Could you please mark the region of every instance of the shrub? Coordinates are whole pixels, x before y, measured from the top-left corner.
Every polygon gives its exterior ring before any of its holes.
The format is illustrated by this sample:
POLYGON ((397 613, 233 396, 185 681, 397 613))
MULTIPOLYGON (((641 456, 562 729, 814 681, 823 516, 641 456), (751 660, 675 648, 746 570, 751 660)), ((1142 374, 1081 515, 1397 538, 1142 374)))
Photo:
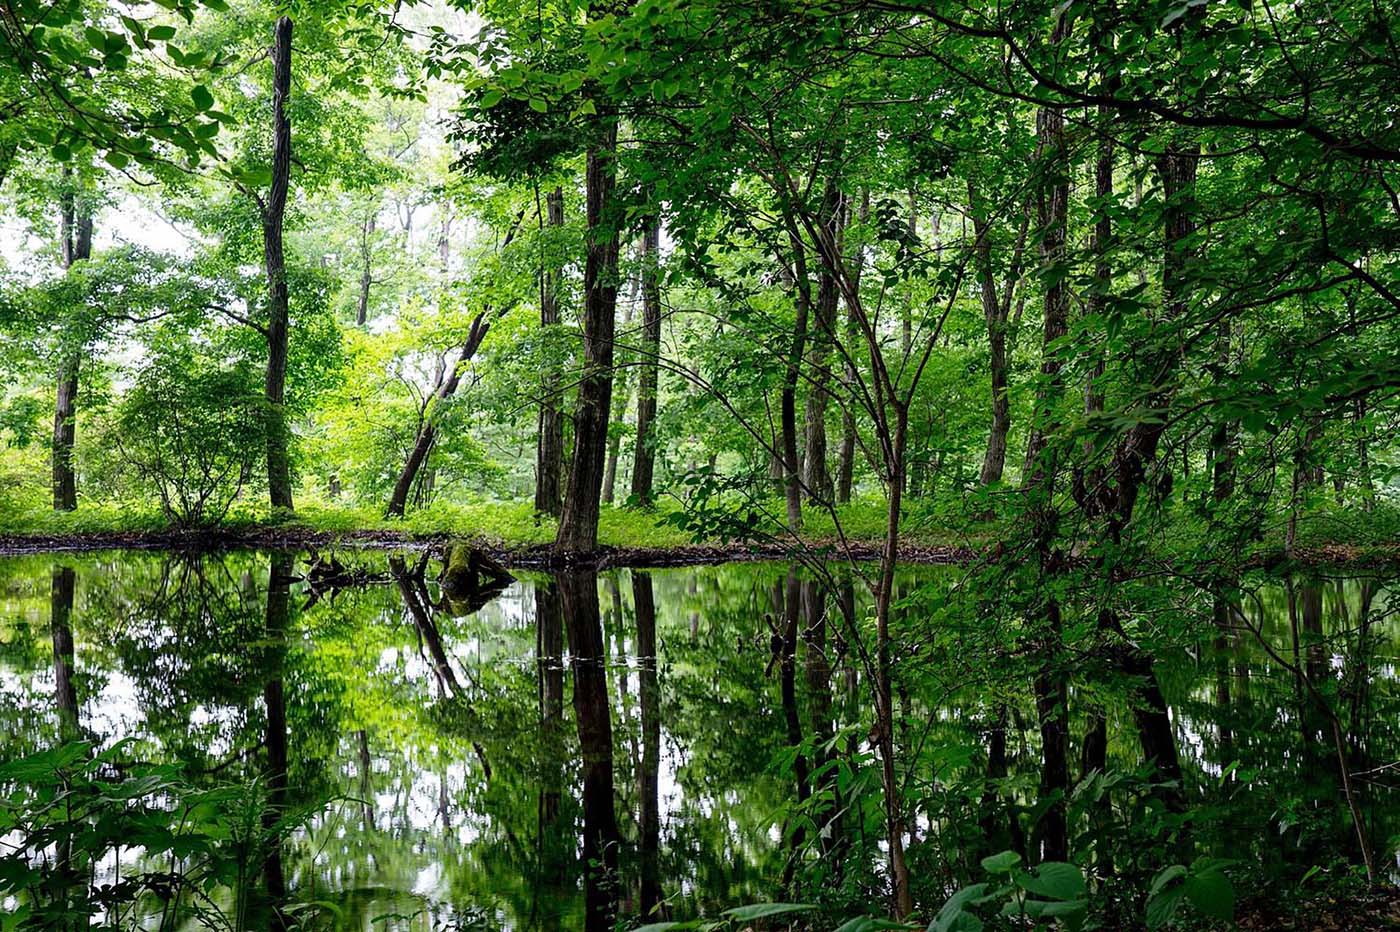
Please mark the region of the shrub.
POLYGON ((167 519, 183 526, 215 524, 223 520, 242 490, 254 479, 264 453, 264 408, 257 371, 248 363, 225 365, 192 347, 160 351, 138 373, 133 385, 120 401, 108 427, 109 448, 116 454, 120 468, 146 493, 157 495, 167 519))

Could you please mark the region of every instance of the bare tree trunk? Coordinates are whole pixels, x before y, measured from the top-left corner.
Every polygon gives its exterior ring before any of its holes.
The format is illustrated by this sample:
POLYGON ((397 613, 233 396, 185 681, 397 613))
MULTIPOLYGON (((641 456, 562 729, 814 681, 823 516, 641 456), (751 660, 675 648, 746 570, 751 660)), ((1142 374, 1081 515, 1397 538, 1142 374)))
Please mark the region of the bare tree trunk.
POLYGON ((368 310, 373 282, 373 270, 372 266, 373 254, 372 244, 376 226, 376 219, 372 209, 362 225, 360 249, 361 255, 361 273, 360 277, 356 321, 358 326, 364 326, 367 321, 368 310))
POLYGON ((467 341, 458 353, 454 361, 439 374, 439 381, 420 413, 420 421, 414 442, 399 475, 385 511, 386 517, 402 517, 415 480, 436 439, 436 425, 433 419, 437 408, 449 401, 458 389, 462 368, 477 351, 489 328, 484 311, 474 319, 467 341))
MULTIPOLYGON (((824 263, 820 272, 814 320, 815 325, 809 345, 808 362, 810 386, 805 410, 804 480, 809 498, 813 503, 830 502, 834 489, 827 463, 827 443, 826 416, 829 398, 829 362, 832 346, 835 341, 839 290, 833 273, 824 263)), ((842 223, 842 198, 835 179, 829 179, 825 190, 820 218, 833 242, 840 242, 842 223)))
POLYGON ((619 239, 612 201, 615 178, 616 122, 610 119, 602 129, 601 138, 589 147, 586 159, 586 189, 588 238, 584 276, 583 365, 574 420, 574 454, 570 470, 567 493, 555 542, 556 549, 565 553, 591 552, 596 548, 601 489, 605 462, 612 389, 619 239))
POLYGON ((272 181, 268 196, 262 207, 265 270, 268 283, 269 317, 267 327, 268 356, 265 381, 265 398, 267 406, 267 469, 271 507, 275 509, 293 510, 289 446, 289 431, 285 409, 285 386, 288 357, 289 301, 283 246, 283 231, 291 164, 291 131, 286 109, 291 84, 292 20, 284 16, 277 20, 273 53, 273 146, 272 181))
MULTIPOLYGON (((844 368, 844 379, 847 398, 843 406, 842 435, 839 456, 839 468, 836 490, 837 502, 844 504, 850 501, 853 489, 854 465, 857 448, 857 428, 855 414, 855 388, 857 376, 851 355, 853 348, 848 353, 844 368)), ((855 256, 851 272, 853 288, 858 292, 865 260, 864 249, 860 248, 855 256)), ((857 329, 854 312, 848 300, 845 325, 848 347, 852 344, 857 329)), ((863 225, 869 220, 870 200, 869 189, 864 189, 862 193, 858 216, 859 222, 863 225)))
MULTIPOLYGON (((76 346, 66 350, 58 369, 51 455, 53 506, 55 510, 71 511, 77 508, 76 470, 74 464, 74 452, 76 437, 76 412, 82 351, 76 346)), ((62 192, 60 218, 62 263, 66 272, 76 263, 90 259, 93 233, 92 205, 88 197, 79 197, 70 187, 62 192)), ((66 166, 63 173, 65 185, 77 184, 71 172, 66 166)))
MULTIPOLYGON (((563 419, 557 396, 561 382, 557 369, 551 364, 545 372, 541 388, 536 468, 535 510, 541 513, 558 516, 562 506, 561 480, 563 469, 563 419)), ((552 251, 541 271, 541 325, 546 328, 559 323, 559 296, 561 277, 561 261, 552 251)), ((564 225, 562 188, 557 187, 547 195, 546 204, 549 228, 556 231, 564 225)))
POLYGON ((631 491, 639 505, 650 506, 654 500, 655 441, 652 436, 657 407, 658 369, 662 317, 659 260, 659 223, 656 217, 650 216, 644 221, 642 244, 642 297, 643 301, 642 346, 644 357, 641 361, 637 399, 637 431, 631 491))

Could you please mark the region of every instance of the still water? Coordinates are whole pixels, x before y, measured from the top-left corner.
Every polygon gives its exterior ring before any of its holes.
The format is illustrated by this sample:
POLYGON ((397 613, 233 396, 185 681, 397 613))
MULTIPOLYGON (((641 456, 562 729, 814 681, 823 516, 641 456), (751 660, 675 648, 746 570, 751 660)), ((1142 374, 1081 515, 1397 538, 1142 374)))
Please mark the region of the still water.
MULTIPOLYGON (((882 813, 867 678, 838 606, 863 619, 869 595, 840 575, 823 583, 782 565, 758 564, 552 576, 531 573, 469 599, 441 590, 435 560, 350 553, 339 579, 309 581, 307 555, 124 553, 0 558, 0 761, 13 760, 78 735, 133 762, 179 762, 192 781, 266 781, 288 806, 305 804, 314 813, 284 843, 278 870, 285 900, 314 905, 325 924, 344 929, 573 929, 598 925, 590 871, 615 858, 621 916, 688 918, 747 903, 797 899, 826 904, 835 916, 884 903, 882 813), (797 639, 783 638, 787 616, 797 618, 797 639)), ((1079 748, 1091 718, 1107 718, 1108 803, 1072 808, 1074 860, 1129 877, 1202 852, 1235 859, 1236 886, 1245 900, 1319 872, 1353 871, 1359 858, 1326 709, 1334 710, 1357 805, 1382 873, 1393 873, 1399 820, 1395 589, 1383 579, 1325 577, 1260 583, 1243 605, 1258 635, 1220 634, 1152 648, 1182 765, 1186 812, 1162 815, 1133 730, 1132 682, 1078 671, 1071 683, 1072 778, 1086 797, 1079 748)), ((911 658, 896 687, 910 859, 925 915, 959 885, 977 880, 980 856, 1024 841, 1033 824, 1041 760, 1030 667, 989 668, 971 645, 941 652, 946 668, 920 657, 920 626, 910 622, 902 648, 911 658), (1004 741, 1005 774, 989 770, 990 745, 1004 741)), ((919 612, 919 589, 961 571, 926 568, 905 573, 905 616, 919 612)))

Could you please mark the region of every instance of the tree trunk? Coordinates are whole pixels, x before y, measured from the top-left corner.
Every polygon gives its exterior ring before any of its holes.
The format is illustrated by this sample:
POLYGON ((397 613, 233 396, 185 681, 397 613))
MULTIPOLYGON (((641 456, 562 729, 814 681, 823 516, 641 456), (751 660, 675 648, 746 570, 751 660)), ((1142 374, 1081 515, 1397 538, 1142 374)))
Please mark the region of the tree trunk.
MULTIPOLYGON (((72 347, 66 350, 58 369, 51 455, 53 506, 55 510, 72 511, 77 507, 76 472, 74 464, 74 451, 76 436, 75 420, 82 352, 80 348, 72 347)), ((61 214, 60 218, 62 263, 66 272, 76 263, 90 259, 93 233, 92 207, 89 198, 77 196, 72 190, 65 190, 61 197, 61 214)), ((72 173, 66 166, 63 173, 65 184, 74 184, 72 173)))
MULTIPOLYGON (((561 480, 563 469, 563 419, 557 397, 561 382, 557 368, 551 364, 547 368, 542 382, 537 444, 535 510, 540 513, 559 516, 562 504, 561 480)), ((543 329, 559 324, 559 298, 562 263, 552 250, 541 273, 540 323, 543 329)), ((564 225, 562 188, 556 187, 546 198, 548 225, 555 232, 564 225)))
MULTIPOLYGON (((810 384, 805 411, 804 480, 809 501, 816 503, 830 503, 834 490, 827 462, 826 414, 828 405, 830 374, 828 370, 832 346, 835 340, 839 291, 835 276, 828 264, 823 263, 819 278, 812 337, 809 343, 808 364, 810 384)), ((825 191, 819 219, 827 228, 832 240, 839 243, 841 234, 841 195, 835 179, 829 179, 825 191)))
POLYGON ((559 580, 574 682, 573 701, 583 768, 583 838, 581 860, 585 875, 585 929, 589 932, 612 930, 616 920, 620 893, 618 862, 620 839, 614 803, 613 739, 608 692, 605 651, 599 609, 596 571, 565 573, 559 580))
POLYGON ((601 489, 606 456, 613 375, 613 347, 616 316, 619 239, 613 205, 617 124, 610 119, 602 130, 602 138, 589 147, 586 159, 586 219, 588 234, 584 278, 583 365, 574 420, 574 454, 570 470, 568 488, 554 546, 563 553, 591 552, 596 549, 601 489))
POLYGON ((362 224, 361 239, 361 260, 362 266, 359 287, 356 323, 363 327, 367 321, 369 302, 373 283, 372 254, 372 238, 375 232, 376 224, 376 217, 371 213, 362 224))
MULTIPOLYGON (((857 447, 857 428, 855 415, 857 375, 851 354, 854 350, 849 350, 844 369, 844 380, 847 397, 843 406, 842 427, 842 437, 839 455, 839 471, 836 486, 837 503, 849 503, 853 491, 854 465, 857 447)), ((860 282, 865 260, 864 248, 857 251, 851 272, 853 290, 859 292, 860 282)), ((846 300, 847 313, 845 323, 848 347, 852 345, 857 329, 854 311, 846 300)), ((866 188, 862 193, 857 219, 863 227, 868 222, 870 207, 870 193, 866 188)))
POLYGON ((991 225, 982 212, 974 182, 968 179, 968 202, 975 235, 974 256, 980 287, 980 293, 989 342, 989 369, 991 388, 991 423, 988 440, 980 475, 980 483, 985 486, 1000 482, 1004 469, 1010 425, 1010 413, 1006 343, 1007 320, 1005 310, 1009 310, 1009 302, 1004 304, 998 297, 992 260, 991 225))
POLYGON ((265 270, 268 284, 269 318, 267 328, 268 356, 265 380, 265 399, 267 407, 267 469, 271 507, 293 511, 288 428, 285 409, 285 386, 288 357, 289 300, 283 246, 283 231, 291 164, 291 133, 286 107, 291 82, 292 20, 284 15, 276 23, 273 53, 273 147, 271 188, 262 208, 265 270))
POLYGON ((474 320, 466 342, 458 353, 454 362, 440 373, 437 387, 424 405, 414 442, 398 477, 385 512, 386 517, 402 517, 415 480, 435 441, 436 427, 434 420, 437 408, 448 402, 458 389, 462 368, 478 350, 489 329, 489 324, 485 318, 486 312, 482 312, 474 320))
POLYGON ((631 493, 639 505, 650 506, 654 500, 653 488, 655 456, 654 424, 657 408, 658 368, 662 317, 659 260, 659 223, 656 217, 650 216, 644 221, 642 244, 642 296, 643 300, 642 353, 637 398, 637 432, 631 488, 631 493))

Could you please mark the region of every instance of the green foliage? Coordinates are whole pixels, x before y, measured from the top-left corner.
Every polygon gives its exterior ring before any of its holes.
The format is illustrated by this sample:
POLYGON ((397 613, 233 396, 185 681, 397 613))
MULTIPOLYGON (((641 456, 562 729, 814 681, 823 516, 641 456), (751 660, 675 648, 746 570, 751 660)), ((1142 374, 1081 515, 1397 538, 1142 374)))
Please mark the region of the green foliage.
POLYGON ((135 492, 157 497, 167 518, 182 526, 221 524, 240 495, 253 482, 263 455, 265 422, 258 373, 247 364, 228 367, 217 357, 184 343, 163 349, 143 367, 113 413, 104 434, 119 463, 118 473, 126 473, 135 492))
POLYGON ((0 857, 0 892, 16 904, 6 917, 5 928, 22 930, 89 926, 95 921, 114 929, 141 925, 154 919, 166 923, 191 922, 214 929, 243 929, 260 904, 252 889, 269 853, 315 814, 310 810, 270 811, 264 783, 217 782, 205 786, 190 781, 179 765, 130 764, 131 744, 121 742, 99 752, 88 742, 72 742, 0 764, 0 829, 8 838, 0 857), (123 868, 108 876, 111 859, 123 868))

